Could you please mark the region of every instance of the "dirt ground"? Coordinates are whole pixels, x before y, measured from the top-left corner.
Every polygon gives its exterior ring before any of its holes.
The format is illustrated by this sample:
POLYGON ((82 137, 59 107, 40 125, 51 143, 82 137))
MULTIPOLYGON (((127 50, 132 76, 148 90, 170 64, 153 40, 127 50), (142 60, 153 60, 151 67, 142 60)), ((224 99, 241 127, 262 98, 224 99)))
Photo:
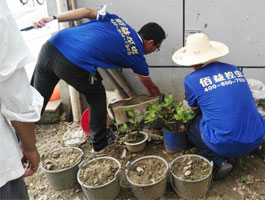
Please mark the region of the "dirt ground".
MULTIPOLYGON (((202 199, 209 200, 265 200, 265 155, 257 156, 249 155, 234 162, 234 168, 230 174, 224 178, 220 180, 212 182, 208 191, 202 199)), ((71 189, 60 191, 55 191, 49 184, 40 167, 39 170, 33 175, 25 179, 30 197, 30 199, 47 200, 67 199, 76 200, 86 200, 85 196, 80 186, 78 185, 71 189)), ((59 122, 61 123, 50 125, 37 125, 37 146, 41 155, 45 155, 50 151, 56 148, 64 146, 63 139, 63 135, 66 131, 80 129, 80 123, 64 122, 59 122)), ((125 146, 112 146, 107 154, 116 158, 121 162, 123 169, 127 162, 135 160, 135 159, 145 155, 156 155, 165 158, 169 163, 177 157, 175 156, 191 153, 191 149, 184 152, 179 152, 173 155, 166 152, 163 145, 160 141, 150 141, 147 145, 144 151, 139 153, 127 153, 126 158, 121 160, 121 155, 125 146)), ((122 187, 120 192, 116 199, 135 199, 130 187, 122 187)), ((166 195, 160 199, 181 199, 172 188, 170 183, 168 181, 168 185, 166 195)), ((88 141, 80 146, 84 152, 84 159, 87 159, 92 156, 90 143, 88 141)))

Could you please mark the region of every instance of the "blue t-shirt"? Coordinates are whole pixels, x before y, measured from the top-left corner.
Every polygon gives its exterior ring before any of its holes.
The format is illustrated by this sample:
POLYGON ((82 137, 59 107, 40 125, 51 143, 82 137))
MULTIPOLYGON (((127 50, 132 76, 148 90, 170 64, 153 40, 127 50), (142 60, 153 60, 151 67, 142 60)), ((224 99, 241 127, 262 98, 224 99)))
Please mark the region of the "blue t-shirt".
POLYGON ((219 155, 227 157, 238 157, 247 154, 260 146, 265 132, 265 127, 263 118, 258 112, 251 92, 247 82, 242 72, 235 66, 218 62, 214 62, 196 71, 195 71, 187 76, 184 81, 186 94, 190 107, 195 107, 199 106, 202 112, 202 117, 200 123, 200 129, 202 138, 208 147, 219 155))
POLYGON ((75 27, 65 29, 52 36, 49 40, 66 58, 74 64, 90 72, 96 72, 96 67, 107 68, 131 68, 136 73, 145 76, 149 75, 148 65, 147 64, 144 55, 144 47, 142 41, 136 31, 127 24, 119 17, 115 15, 107 13, 103 20, 93 20, 75 27))

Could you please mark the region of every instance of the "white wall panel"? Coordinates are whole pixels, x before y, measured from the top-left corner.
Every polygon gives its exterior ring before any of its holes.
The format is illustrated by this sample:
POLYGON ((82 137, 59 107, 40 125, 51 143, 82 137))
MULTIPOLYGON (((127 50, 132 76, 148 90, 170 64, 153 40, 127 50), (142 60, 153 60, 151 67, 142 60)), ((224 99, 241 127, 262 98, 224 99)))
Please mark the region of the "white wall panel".
POLYGON ((264 26, 265 22, 265 0, 200 0, 202 1, 194 0, 186 0, 186 5, 185 14, 186 18, 185 29, 199 29, 208 35, 210 39, 223 42, 228 45, 230 52, 229 54, 224 60, 240 66, 264 66, 265 50, 265 30, 264 26))

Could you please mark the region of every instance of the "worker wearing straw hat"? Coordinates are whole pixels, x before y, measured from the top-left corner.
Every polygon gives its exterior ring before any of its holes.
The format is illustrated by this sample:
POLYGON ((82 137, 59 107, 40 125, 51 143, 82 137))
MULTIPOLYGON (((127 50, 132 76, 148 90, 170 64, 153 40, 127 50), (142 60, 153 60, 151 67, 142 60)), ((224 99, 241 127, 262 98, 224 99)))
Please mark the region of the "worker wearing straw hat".
POLYGON ((176 64, 184 66, 192 66, 195 71, 185 77, 184 81, 186 96, 188 103, 198 115, 196 117, 189 126, 187 134, 190 141, 193 142, 206 158, 214 162, 214 179, 219 179, 226 175, 233 167, 227 160, 227 158, 237 158, 247 154, 258 148, 262 143, 265 131, 265 127, 263 118, 258 112, 251 92, 247 82, 243 74, 237 66, 216 61, 230 52, 228 48, 224 43, 213 41, 209 41, 208 36, 202 33, 190 35, 187 39, 186 46, 175 52, 172 58, 176 64))

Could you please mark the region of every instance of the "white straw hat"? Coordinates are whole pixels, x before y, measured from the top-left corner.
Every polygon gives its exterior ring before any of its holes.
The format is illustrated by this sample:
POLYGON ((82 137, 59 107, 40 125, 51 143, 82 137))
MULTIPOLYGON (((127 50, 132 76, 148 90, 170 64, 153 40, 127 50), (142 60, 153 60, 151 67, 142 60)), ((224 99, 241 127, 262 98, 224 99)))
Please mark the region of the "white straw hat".
POLYGON ((172 59, 175 63, 179 65, 188 66, 200 64, 203 64, 221 57, 225 56, 229 51, 228 47, 224 44, 220 42, 213 41, 209 41, 208 36, 202 33, 197 33, 188 36, 187 41, 185 47, 182 48, 178 50, 173 54, 172 59))

